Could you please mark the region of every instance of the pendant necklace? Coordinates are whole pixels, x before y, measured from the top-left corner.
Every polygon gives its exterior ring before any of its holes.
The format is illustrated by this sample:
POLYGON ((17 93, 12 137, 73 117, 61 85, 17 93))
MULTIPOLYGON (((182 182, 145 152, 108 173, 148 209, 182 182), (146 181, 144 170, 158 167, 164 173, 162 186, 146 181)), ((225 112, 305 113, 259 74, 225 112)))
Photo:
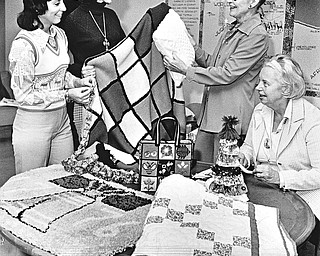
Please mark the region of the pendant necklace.
POLYGON ((102 13, 103 17, 103 26, 104 32, 102 32, 102 31, 93 15, 91 11, 89 9, 89 13, 96 26, 101 34, 104 38, 103 45, 105 46, 106 50, 106 52, 109 48, 110 44, 107 38, 106 30, 105 19, 105 15, 106 14, 102 13))

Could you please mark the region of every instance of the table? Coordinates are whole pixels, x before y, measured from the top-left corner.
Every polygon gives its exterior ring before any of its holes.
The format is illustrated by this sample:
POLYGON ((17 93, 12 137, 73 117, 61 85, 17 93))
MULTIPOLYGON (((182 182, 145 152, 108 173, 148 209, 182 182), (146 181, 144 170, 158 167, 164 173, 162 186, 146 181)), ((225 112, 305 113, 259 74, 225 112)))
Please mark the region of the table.
MULTIPOLYGON (((286 230, 290 235, 292 239, 296 242, 297 246, 301 245, 310 235, 315 226, 315 217, 309 205, 298 195, 292 191, 283 192, 278 186, 265 183, 256 179, 253 175, 248 174, 244 174, 245 182, 248 188, 248 198, 251 203, 275 207, 279 209, 280 219, 286 230)), ((199 161, 193 169, 193 173, 200 172, 209 168, 211 164, 199 161)))
MULTIPOLYGON (((279 209, 280 219, 287 231, 299 247, 310 235, 315 225, 315 218, 310 208, 302 198, 301 198, 295 193, 291 191, 284 192, 275 186, 261 182, 255 179, 253 175, 243 175, 248 188, 248 195, 250 202, 263 205, 275 207, 279 209)), ((5 238, 24 252, 33 255, 42 256, 53 255, 38 249, 31 245, 26 243, 5 230, 0 228, 0 230, 5 238)), ((193 168, 193 174, 209 168, 211 164, 200 162, 193 168)), ((127 251, 117 255, 131 255, 133 250, 131 247, 127 251)), ((129 186, 133 188, 137 186, 129 186)))

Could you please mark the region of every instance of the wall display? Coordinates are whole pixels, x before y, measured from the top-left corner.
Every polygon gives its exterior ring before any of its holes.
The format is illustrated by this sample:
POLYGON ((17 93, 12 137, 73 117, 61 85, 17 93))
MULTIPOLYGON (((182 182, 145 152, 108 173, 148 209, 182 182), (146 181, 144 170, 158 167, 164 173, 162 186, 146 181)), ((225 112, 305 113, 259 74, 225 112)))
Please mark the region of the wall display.
POLYGON ((293 39, 292 52, 292 56, 301 66, 304 72, 307 83, 307 92, 306 94, 308 99, 317 106, 320 107, 320 61, 319 63, 320 55, 320 21, 319 16, 320 2, 308 0, 309 1, 297 1, 294 24, 293 39))

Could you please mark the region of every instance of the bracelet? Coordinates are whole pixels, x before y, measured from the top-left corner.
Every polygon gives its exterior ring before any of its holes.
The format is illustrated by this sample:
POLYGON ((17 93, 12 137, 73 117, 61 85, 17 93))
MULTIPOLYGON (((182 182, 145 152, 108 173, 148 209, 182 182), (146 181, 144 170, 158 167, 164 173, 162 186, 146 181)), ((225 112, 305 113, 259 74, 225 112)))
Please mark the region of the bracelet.
POLYGON ((71 102, 71 100, 69 96, 69 89, 67 89, 65 95, 66 102, 71 102))

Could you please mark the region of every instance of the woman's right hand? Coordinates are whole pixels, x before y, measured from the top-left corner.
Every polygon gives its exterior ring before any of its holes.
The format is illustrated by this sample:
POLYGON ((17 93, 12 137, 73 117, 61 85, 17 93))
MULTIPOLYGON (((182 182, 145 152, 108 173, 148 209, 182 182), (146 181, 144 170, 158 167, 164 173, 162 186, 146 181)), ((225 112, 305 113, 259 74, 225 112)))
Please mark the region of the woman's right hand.
POLYGON ((240 152, 238 156, 239 160, 239 163, 246 168, 248 168, 250 164, 249 162, 243 153, 240 152))
POLYGON ((80 104, 84 104, 85 105, 89 104, 90 100, 90 96, 91 94, 92 88, 88 87, 78 87, 80 88, 75 88, 69 89, 69 98, 76 102, 80 104))

